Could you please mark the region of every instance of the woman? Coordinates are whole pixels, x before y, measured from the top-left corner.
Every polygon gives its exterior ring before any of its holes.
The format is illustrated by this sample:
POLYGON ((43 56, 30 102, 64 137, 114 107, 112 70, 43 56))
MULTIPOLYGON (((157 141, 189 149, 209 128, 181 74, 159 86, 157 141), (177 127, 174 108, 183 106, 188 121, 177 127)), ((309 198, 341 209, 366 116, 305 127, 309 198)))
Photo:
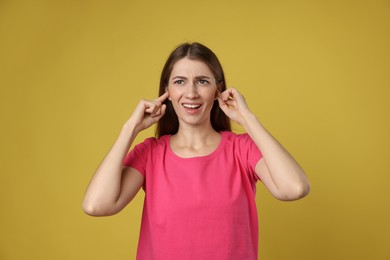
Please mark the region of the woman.
POLYGON ((243 96, 234 88, 226 89, 223 70, 215 54, 208 48, 198 43, 179 45, 169 57, 164 67, 160 82, 160 96, 154 100, 141 100, 129 120, 125 123, 117 140, 97 170, 88 187, 83 204, 84 211, 89 215, 102 216, 116 214, 128 204, 142 187, 146 193, 137 255, 138 259, 257 259, 258 241, 258 223, 255 196, 256 182, 259 178, 276 199, 289 201, 301 198, 308 194, 310 185, 302 169, 285 149, 271 136, 248 107, 243 96), (127 153, 137 134, 157 122, 156 138, 149 138, 127 153), (247 133, 238 135, 231 132, 230 119, 243 126, 247 133))

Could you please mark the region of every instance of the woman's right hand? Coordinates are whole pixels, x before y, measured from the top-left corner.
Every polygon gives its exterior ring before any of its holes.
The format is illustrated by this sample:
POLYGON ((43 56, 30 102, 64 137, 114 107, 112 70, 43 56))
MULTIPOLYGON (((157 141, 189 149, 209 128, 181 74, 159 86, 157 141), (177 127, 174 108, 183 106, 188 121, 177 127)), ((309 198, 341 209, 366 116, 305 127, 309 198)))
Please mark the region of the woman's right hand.
POLYGON ((168 98, 168 92, 165 92, 164 94, 157 98, 153 100, 141 100, 138 104, 129 120, 126 123, 126 125, 133 127, 136 133, 138 133, 143 130, 148 128, 155 123, 164 115, 166 110, 166 105, 162 103, 168 98))

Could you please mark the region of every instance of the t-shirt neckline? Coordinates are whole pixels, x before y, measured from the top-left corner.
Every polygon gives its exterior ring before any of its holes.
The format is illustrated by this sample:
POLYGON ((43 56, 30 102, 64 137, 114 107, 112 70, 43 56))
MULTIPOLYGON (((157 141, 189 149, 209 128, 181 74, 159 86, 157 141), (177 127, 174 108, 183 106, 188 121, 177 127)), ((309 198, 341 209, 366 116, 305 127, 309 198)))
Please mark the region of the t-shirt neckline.
POLYGON ((172 149, 170 143, 171 135, 168 135, 166 139, 165 140, 167 148, 168 155, 179 161, 206 161, 215 158, 220 152, 224 147, 226 142, 227 137, 226 136, 226 131, 222 131, 221 133, 220 131, 221 137, 221 138, 220 142, 214 151, 206 155, 200 156, 191 157, 185 158, 187 157, 181 157, 176 154, 175 153, 172 149))

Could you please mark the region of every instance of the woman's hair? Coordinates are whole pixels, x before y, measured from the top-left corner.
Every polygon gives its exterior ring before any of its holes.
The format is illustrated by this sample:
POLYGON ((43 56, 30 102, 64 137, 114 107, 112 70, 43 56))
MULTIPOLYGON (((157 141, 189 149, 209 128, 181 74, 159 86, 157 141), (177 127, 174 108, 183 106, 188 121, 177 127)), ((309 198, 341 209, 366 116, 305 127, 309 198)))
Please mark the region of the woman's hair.
MULTIPOLYGON (((226 84, 223 69, 216 55, 207 47, 199 43, 193 42, 195 43, 184 43, 178 46, 169 56, 163 68, 160 81, 159 96, 163 95, 166 92, 173 67, 180 60, 184 58, 203 62, 207 65, 215 77, 217 84, 217 88, 220 93, 226 90, 226 84)), ((165 114, 157 123, 156 133, 156 137, 160 137, 167 134, 176 134, 178 130, 179 126, 178 118, 170 101, 168 99, 163 102, 167 106, 165 114)), ((231 127, 230 120, 220 108, 217 100, 215 100, 211 112, 210 119, 212 127, 217 131, 231 131, 231 127)))

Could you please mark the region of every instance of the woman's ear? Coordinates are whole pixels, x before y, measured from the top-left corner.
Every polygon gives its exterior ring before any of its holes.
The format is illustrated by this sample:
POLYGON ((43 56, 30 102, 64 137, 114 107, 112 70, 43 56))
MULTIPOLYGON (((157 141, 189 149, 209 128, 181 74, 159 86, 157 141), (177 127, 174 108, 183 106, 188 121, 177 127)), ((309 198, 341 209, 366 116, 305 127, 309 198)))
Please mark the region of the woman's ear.
POLYGON ((220 92, 218 88, 215 93, 215 100, 217 100, 220 94, 220 92))
POLYGON ((169 95, 168 88, 169 87, 165 87, 165 92, 168 92, 168 99, 170 102, 171 99, 169 95))

